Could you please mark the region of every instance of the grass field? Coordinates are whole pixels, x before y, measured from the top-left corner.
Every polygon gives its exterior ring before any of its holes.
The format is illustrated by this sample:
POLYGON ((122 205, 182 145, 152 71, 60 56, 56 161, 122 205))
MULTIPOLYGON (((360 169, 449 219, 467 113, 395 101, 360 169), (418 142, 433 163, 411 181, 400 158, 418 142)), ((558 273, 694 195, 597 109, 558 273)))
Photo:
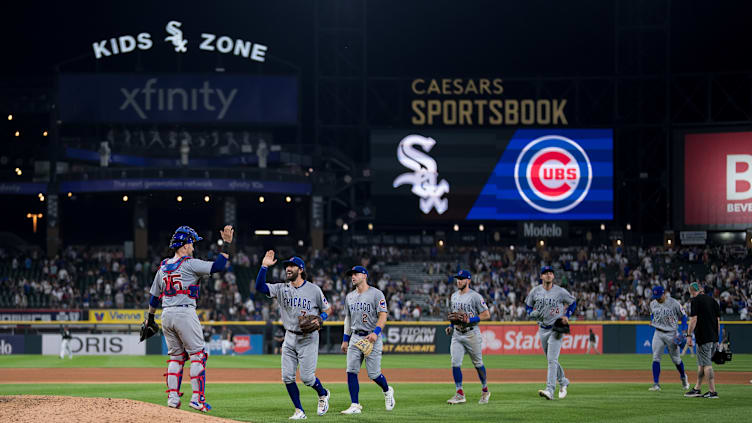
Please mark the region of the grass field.
MULTIPOLYGON (((683 398, 681 387, 671 377, 660 392, 647 392, 648 384, 624 383, 573 383, 565 400, 545 401, 536 395, 542 384, 515 383, 490 385, 492 396, 489 405, 478 405, 480 386, 475 379, 464 381, 469 403, 453 406, 444 403, 453 393, 452 384, 395 384, 396 409, 390 412, 384 410, 383 396, 373 382, 360 385, 360 401, 364 408, 364 415, 344 416, 338 413, 349 406, 350 401, 346 383, 323 382, 332 393, 330 413, 323 417, 316 416, 316 395, 310 388, 300 385, 302 402, 310 420, 325 422, 355 420, 365 422, 383 422, 442 421, 475 422, 505 421, 522 422, 542 421, 551 422, 664 422, 715 420, 748 421, 752 412, 752 385, 719 385, 720 400, 683 398)), ((208 365, 207 399, 214 408, 211 415, 245 421, 265 422, 285 421, 294 411, 283 384, 211 384, 211 368, 279 368, 279 356, 246 356, 242 357, 210 357, 208 365)), ((164 384, 9 384, 0 384, 0 395, 36 394, 126 398, 163 405, 165 401, 164 384)), ((164 367, 164 356, 123 357, 76 357, 72 360, 38 356, 0 356, 0 367, 54 368, 61 367, 164 367)), ((564 368, 633 369, 648 370, 651 360, 649 355, 611 355, 595 356, 565 355, 560 359, 564 368)), ((386 355, 383 360, 384 374, 388 377, 402 368, 448 369, 449 356, 445 355, 386 355)), ((542 368, 545 364, 544 358, 536 356, 489 356, 484 358, 488 368, 542 368)), ((731 363, 717 367, 719 371, 752 371, 752 355, 736 355, 731 363)), ((343 368, 344 356, 319 356, 319 368, 343 368)), ((684 357, 692 379, 696 364, 692 357, 684 357)), ((664 367, 673 370, 673 366, 665 356, 664 367)))

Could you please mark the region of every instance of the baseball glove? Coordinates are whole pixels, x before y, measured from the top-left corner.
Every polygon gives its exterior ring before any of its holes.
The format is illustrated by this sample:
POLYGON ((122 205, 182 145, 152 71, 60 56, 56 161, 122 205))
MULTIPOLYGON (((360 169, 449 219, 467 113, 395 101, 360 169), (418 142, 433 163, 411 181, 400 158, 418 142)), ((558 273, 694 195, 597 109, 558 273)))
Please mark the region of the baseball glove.
POLYGON ((680 349, 684 349, 684 346, 685 348, 687 342, 687 338, 682 334, 681 333, 677 333, 673 341, 680 349))
POLYGON ((562 319, 558 318, 554 323, 552 331, 562 334, 569 334, 570 332, 570 327, 568 323, 564 323, 562 319))
POLYGON ((449 314, 448 312, 447 320, 448 320, 454 324, 463 324, 467 322, 467 314, 463 312, 450 312, 449 314))
POLYGON ((298 316, 300 329, 303 333, 307 334, 316 331, 320 330, 323 325, 323 320, 320 316, 316 315, 302 315, 298 316))
POLYGON ((147 339, 153 336, 159 332, 159 327, 154 320, 153 315, 149 315, 149 319, 143 322, 140 328, 140 343, 147 339))
POLYGON ((362 351, 362 352, 365 358, 366 357, 372 352, 374 346, 375 345, 366 339, 368 338, 361 338, 353 344, 355 347, 362 351))

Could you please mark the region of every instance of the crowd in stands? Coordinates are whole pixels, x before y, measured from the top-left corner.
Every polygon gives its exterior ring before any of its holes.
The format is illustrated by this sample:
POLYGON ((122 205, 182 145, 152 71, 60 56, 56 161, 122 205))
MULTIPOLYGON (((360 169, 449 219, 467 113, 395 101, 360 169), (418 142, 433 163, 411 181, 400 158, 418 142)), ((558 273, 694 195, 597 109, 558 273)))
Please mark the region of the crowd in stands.
MULTIPOLYGON (((557 281, 577 298, 576 318, 590 320, 639 320, 648 318, 651 288, 661 284, 671 296, 688 306, 688 283, 697 281, 719 302, 725 319, 749 320, 752 307, 752 257, 740 246, 706 246, 675 248, 655 247, 548 247, 544 249, 517 247, 462 247, 441 249, 428 247, 373 247, 306 252, 282 249, 277 256, 285 258, 295 253, 306 258, 309 279, 321 287, 333 308, 333 319, 342 319, 344 297, 353 288, 344 273, 354 265, 365 265, 369 270, 370 283, 385 292, 391 320, 444 320, 450 297, 455 288, 452 276, 461 268, 473 273, 471 287, 483 295, 490 308, 492 320, 522 320, 526 318, 524 301, 529 290, 539 282, 539 270, 543 264, 555 267, 557 281), (401 271, 403 263, 413 263, 412 272, 401 271)), ((165 251, 156 251, 144 260, 126 258, 121 248, 67 247, 55 259, 48 259, 39 250, 17 255, 0 249, 0 309, 51 309, 146 308, 154 275, 165 251)), ((227 272, 213 275, 202 284, 198 307, 209 310, 211 320, 276 320, 279 316, 277 306, 263 295, 257 295, 252 288, 264 251, 251 247, 238 249, 227 272)), ((284 269, 278 264, 267 274, 268 283, 284 280, 284 269)), ((217 253, 212 243, 207 251, 199 244, 197 256, 211 261, 217 253)))

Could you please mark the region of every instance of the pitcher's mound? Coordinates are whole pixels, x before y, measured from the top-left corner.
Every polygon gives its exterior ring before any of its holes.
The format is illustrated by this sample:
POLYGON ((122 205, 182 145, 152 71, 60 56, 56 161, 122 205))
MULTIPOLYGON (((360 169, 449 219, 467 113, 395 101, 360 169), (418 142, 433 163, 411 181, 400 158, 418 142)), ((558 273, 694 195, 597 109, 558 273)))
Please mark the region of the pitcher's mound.
MULTIPOLYGON (((21 396, 0 396, 0 422, 27 422, 31 423, 52 422, 58 423, 77 422, 89 422, 94 423, 109 422, 124 423, 129 422, 190 423, 231 422, 232 420, 224 419, 194 412, 174 409, 164 406, 127 399, 117 399, 80 397, 19 395, 21 396)), ((187 408, 187 402, 182 405, 187 408)))

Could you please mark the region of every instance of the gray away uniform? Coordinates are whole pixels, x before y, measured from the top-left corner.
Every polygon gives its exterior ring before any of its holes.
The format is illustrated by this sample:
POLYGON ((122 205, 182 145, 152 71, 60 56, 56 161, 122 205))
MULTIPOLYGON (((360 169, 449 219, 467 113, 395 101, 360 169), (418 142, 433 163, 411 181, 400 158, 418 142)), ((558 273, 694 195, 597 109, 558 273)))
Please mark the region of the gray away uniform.
POLYGON ((199 294, 199 284, 201 276, 209 276, 213 262, 187 257, 178 258, 174 257, 163 262, 156 274, 149 294, 158 297, 162 296, 162 306, 163 310, 161 318, 162 328, 169 355, 178 356, 186 352, 191 355, 203 350, 205 346, 202 329, 196 311, 196 300, 199 294))
MULTIPOLYGON (((345 315, 350 324, 351 339, 347 351, 347 372, 357 374, 364 360, 363 353, 354 344, 359 340, 369 335, 376 328, 380 312, 389 313, 383 292, 374 287, 370 287, 361 294, 355 290, 347 294, 345 301, 345 315)), ((378 336, 371 353, 365 358, 366 368, 369 378, 375 379, 381 375, 381 363, 383 344, 382 337, 378 336)), ((348 328, 345 328, 345 333, 348 333, 348 328)))
POLYGON ((268 284, 270 298, 276 298, 278 304, 283 325, 286 330, 285 337, 282 347, 281 369, 282 373, 282 379, 285 384, 295 383, 296 371, 299 364, 301 380, 305 385, 310 386, 314 385, 316 379, 315 374, 319 349, 319 335, 318 330, 308 334, 301 334, 297 316, 311 314, 319 315, 330 307, 320 288, 311 282, 306 281, 297 289, 287 282, 283 283, 268 284))
MULTIPOLYGON (((461 367, 465 352, 469 354, 474 366, 477 368, 483 366, 482 355, 482 339, 480 330, 476 324, 463 324, 459 325, 455 324, 452 336, 450 350, 452 367, 461 367)), ((470 317, 478 316, 489 308, 488 307, 480 294, 470 288, 467 293, 463 294, 459 291, 454 292, 451 297, 450 311, 455 312, 465 312, 470 317)))
POLYGON ((655 330, 652 342, 653 361, 660 362, 665 347, 667 347, 672 361, 676 366, 681 362, 680 351, 678 346, 674 342, 674 337, 676 336, 679 323, 685 314, 683 309, 679 302, 666 294, 664 302, 660 303, 656 300, 652 300, 650 304, 651 318, 651 325, 655 330))
POLYGON ((557 285, 553 285, 547 292, 541 284, 532 289, 525 302, 527 306, 531 307, 540 314, 538 318, 539 326, 539 337, 541 341, 541 346, 548 362, 547 381, 547 390, 553 395, 557 380, 561 386, 568 386, 569 380, 565 377, 563 369, 558 361, 562 344, 561 334, 553 332, 553 325, 556 320, 566 314, 567 307, 575 302, 575 298, 565 289, 557 285))

